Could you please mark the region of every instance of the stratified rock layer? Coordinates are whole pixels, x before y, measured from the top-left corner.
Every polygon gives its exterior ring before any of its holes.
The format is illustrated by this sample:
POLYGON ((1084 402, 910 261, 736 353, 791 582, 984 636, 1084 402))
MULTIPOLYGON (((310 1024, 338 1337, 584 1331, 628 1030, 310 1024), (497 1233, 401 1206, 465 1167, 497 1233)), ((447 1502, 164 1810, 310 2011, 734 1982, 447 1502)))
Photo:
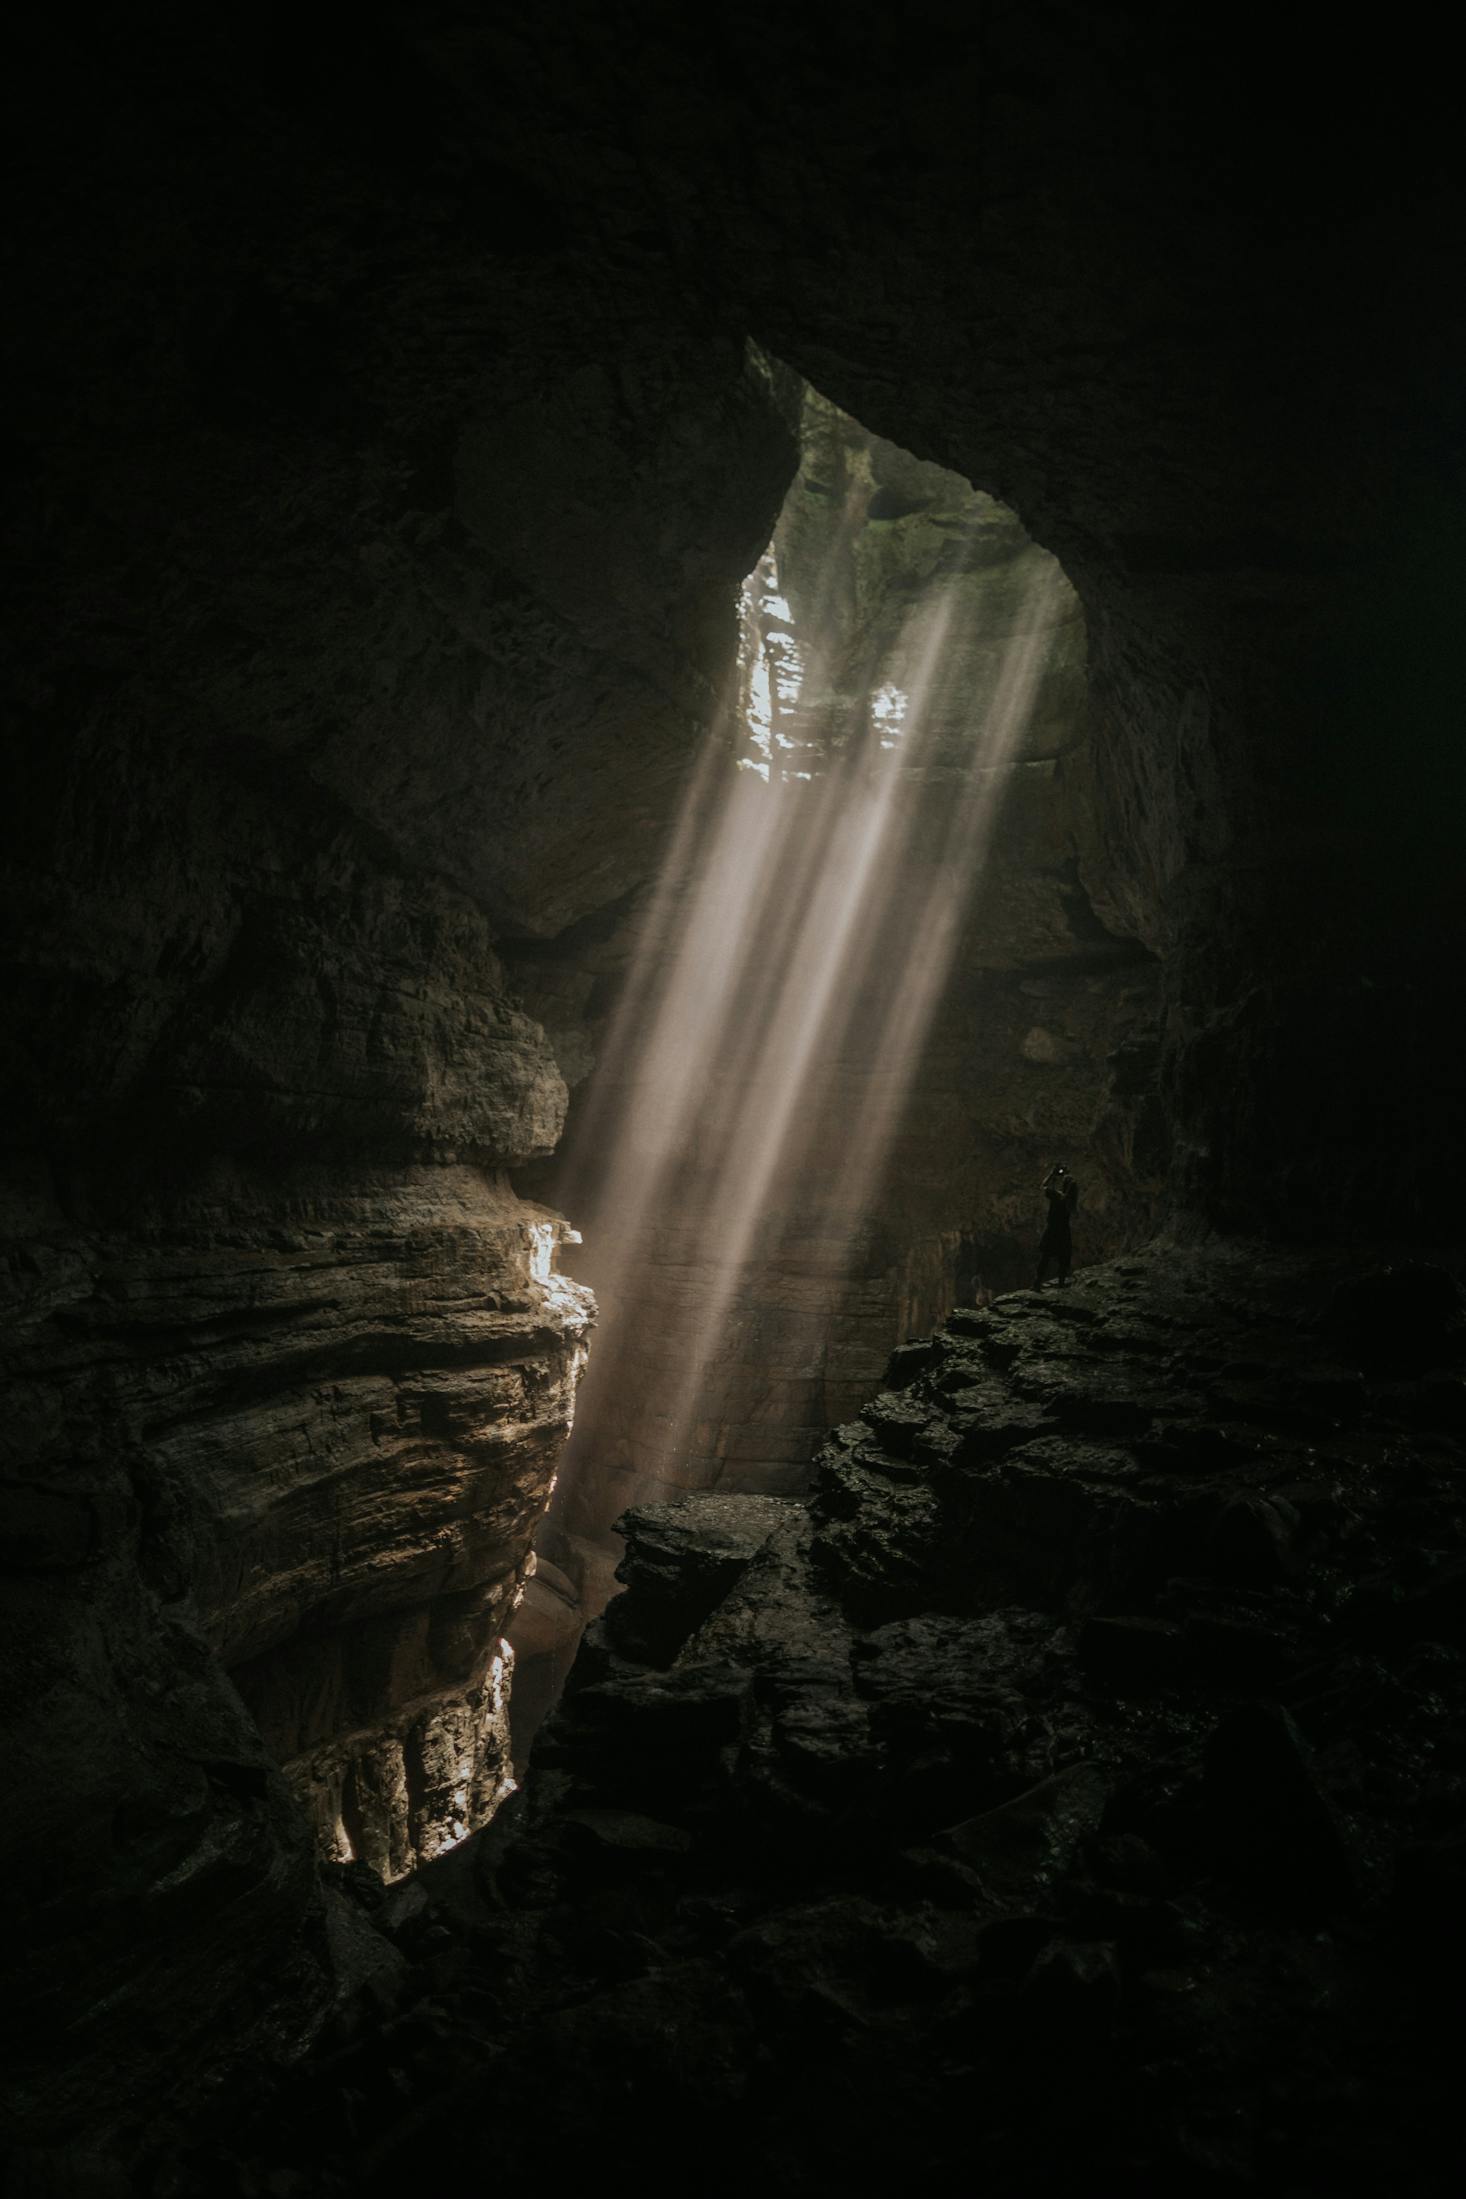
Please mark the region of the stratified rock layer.
POLYGON ((479 1170, 465 1167, 308 1175, 261 1190, 239 1175, 130 1229, 79 1232, 60 1216, 11 1267, 6 1331, 7 1418, 0 1502, 7 1573, 5 1722, 11 1774, 29 1801, 6 1816, 6 1873, 26 1899, 8 1941, 36 2019, 10 2070, 26 2119, 45 2129, 80 2085, 90 2116, 115 2114, 160 2058, 181 2074, 270 2009, 276 1985, 299 2005, 270 2019, 304 2033, 335 1990, 310 1840, 393 1878, 483 1823, 508 1785, 503 1640, 570 1420, 592 1307, 586 1293, 551 1272, 558 1223, 479 1170), (73 2033, 67 2067, 56 2067, 52 2021, 73 2033), (307 1816, 289 1804, 281 1764, 307 1816))
POLYGON ((950 2177, 978 2161, 1002 2189, 1067 2190, 1075 2177, 1141 2190, 1446 2192, 1456 2140, 1447 2010, 1461 1953, 1466 1695, 1461 1290, 1439 1267, 1370 1271, 1218 1250, 1151 1255, 955 1316, 823 1453, 813 1501, 688 1497, 627 1518, 626 1593, 587 1641, 565 1702, 542 1736, 530 1785, 473 1848, 423 1881, 428 1906, 397 1930, 420 1995, 390 2033, 367 2027, 342 2060, 274 2094, 245 2144, 258 2173, 278 2158, 345 2190, 368 2160, 388 2189, 418 2147, 430 2103, 440 2171, 467 2174, 485 2115, 507 2131, 505 2169, 527 2169, 550 2133, 565 2170, 631 2170, 654 2192, 680 2187, 690 2147, 715 2192, 950 2177), (391 2099, 374 2075, 390 2061, 406 2098, 391 2099))

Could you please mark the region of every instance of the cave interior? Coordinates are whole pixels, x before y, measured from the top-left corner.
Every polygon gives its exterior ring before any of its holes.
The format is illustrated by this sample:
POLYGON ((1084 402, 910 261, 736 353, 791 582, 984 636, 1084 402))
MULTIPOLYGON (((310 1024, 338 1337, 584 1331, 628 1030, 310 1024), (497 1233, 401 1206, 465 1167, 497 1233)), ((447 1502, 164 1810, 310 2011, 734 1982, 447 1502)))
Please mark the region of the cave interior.
POLYGON ((348 37, 283 17, 34 25, 17 40, 19 199, 11 285, 11 759, 0 817, 6 921, 4 1584, 5 2190, 64 2199, 274 2198, 540 2178, 793 2195, 971 2172, 1001 2191, 1454 2195, 1466 1866, 1466 1271, 1453 1176, 1463 1137, 1463 174, 1430 38, 1356 50, 1316 10, 1197 19, 1112 1, 681 12, 644 0, 509 14, 433 4, 361 9, 348 37), (1075 1177, 1074 1273, 1033 1287, 1048 1169, 1075 1177))

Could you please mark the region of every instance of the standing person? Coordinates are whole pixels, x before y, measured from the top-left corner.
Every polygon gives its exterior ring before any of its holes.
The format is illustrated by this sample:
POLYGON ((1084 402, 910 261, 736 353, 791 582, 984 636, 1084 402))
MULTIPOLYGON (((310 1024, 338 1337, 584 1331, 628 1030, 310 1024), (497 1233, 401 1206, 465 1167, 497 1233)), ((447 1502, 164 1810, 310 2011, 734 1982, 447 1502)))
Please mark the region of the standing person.
POLYGON ((1054 1164, 1041 1185, 1048 1203, 1047 1218, 1039 1249, 1034 1289, 1041 1288, 1050 1266, 1056 1267, 1059 1287, 1068 1283, 1072 1261, 1071 1219, 1077 1202, 1077 1186, 1074 1179, 1061 1164, 1054 1164))

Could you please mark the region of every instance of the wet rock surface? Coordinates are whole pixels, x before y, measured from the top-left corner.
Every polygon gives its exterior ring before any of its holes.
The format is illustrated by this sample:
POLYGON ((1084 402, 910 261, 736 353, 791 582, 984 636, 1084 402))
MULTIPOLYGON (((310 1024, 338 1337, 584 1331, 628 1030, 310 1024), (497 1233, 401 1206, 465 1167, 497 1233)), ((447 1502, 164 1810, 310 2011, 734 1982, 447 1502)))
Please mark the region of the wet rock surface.
MULTIPOLYGON (((452 2180, 480 2165, 486 2119, 504 2174, 529 2173, 547 2143, 563 2169, 634 2172, 647 2189, 698 2188, 789 2192, 979 2172, 1001 2190, 1072 2188, 1072 2178, 1141 2191, 1446 2193, 1460 2176, 1450 2015, 1462 1942, 1466 1617, 1459 1562, 1466 1454, 1430 1406, 1456 1359, 1409 1383, 1338 1352, 1337 1293, 1390 1296, 1398 1273, 1217 1249, 1155 1253, 954 1315, 891 1391, 829 1440, 811 1504, 687 1499, 628 1518, 627 1594, 587 1640, 565 1701, 542 1735, 527 1788, 486 1832, 376 1910, 409 1967, 387 2018, 356 2011, 333 2049, 272 2080, 263 2103, 168 2156, 158 2190, 389 2190, 426 2166, 452 2180)), ((1460 1305, 1456 1275, 1436 1269, 1440 1305, 1460 1305)))

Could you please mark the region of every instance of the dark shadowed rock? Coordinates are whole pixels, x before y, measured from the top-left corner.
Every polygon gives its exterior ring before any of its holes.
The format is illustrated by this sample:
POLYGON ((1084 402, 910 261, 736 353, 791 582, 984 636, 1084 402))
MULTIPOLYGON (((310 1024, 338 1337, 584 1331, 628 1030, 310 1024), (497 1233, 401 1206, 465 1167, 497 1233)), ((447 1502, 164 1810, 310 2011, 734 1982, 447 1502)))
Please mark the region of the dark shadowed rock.
POLYGON ((1383 1372, 1421 1372, 1459 1358, 1466 1347, 1466 1301, 1455 1278, 1439 1267, 1420 1262, 1408 1262, 1348 1281, 1335 1291, 1324 1317, 1324 1330, 1364 1366, 1383 1372))
POLYGON ((1248 1586, 1279 1580, 1287 1570, 1297 1517, 1285 1500, 1270 1501, 1263 1497, 1238 1495, 1225 1501, 1210 1532, 1208 1553, 1212 1567, 1219 1576, 1248 1586))
MULTIPOLYGON (((1449 1982, 1458 1944, 1460 1797, 1453 1738, 1466 1729, 1466 1666, 1453 1633, 1458 1454, 1416 1454, 1372 1395, 1355 1432, 1328 1447, 1269 1413, 1211 1441, 1188 1386, 1199 1363, 1237 1367, 1283 1398, 1315 1344, 1291 1313, 1295 1268, 1209 1247, 1086 1278, 1075 1346, 1177 1401, 1142 1450, 1054 1433, 979 1467, 908 1456, 911 1421, 891 1419, 892 1455, 866 1419, 836 1434, 828 1494, 765 1514, 741 1542, 716 1498, 646 1508, 654 1561, 626 1587, 626 1646, 699 1556, 737 1572, 667 1668, 593 1641, 518 1793, 478 1840, 366 1910, 410 1965, 395 2013, 356 2008, 342 2045, 363 2096, 348 2131, 330 2104, 341 2078, 322 2056, 302 2072, 297 2107, 270 2095, 231 2153, 261 2167, 410 2161, 423 2131, 468 2172, 491 2113, 512 2166, 530 2171, 549 2125, 590 2167, 627 2114, 690 2159, 721 2116, 712 2188, 816 2189, 834 2160, 853 2189, 875 2160, 894 2178, 902 2148, 947 2178, 980 2138, 1014 2188, 1067 2189, 1122 2161, 1166 2191, 1206 2178, 1279 2191, 1305 2161, 1304 2187, 1349 2188, 1334 2131, 1350 2131, 1375 2187, 1389 2188, 1379 2114, 1442 2131, 1451 2116, 1449 1982), (1268 1503, 1294 1530, 1291 1564, 1221 1578, 1209 1536, 1230 1503, 1268 1503), (1117 1545, 1095 1527, 1100 1494, 1142 1507, 1158 1550, 1198 1561, 1111 1598, 1117 1545), (1000 1515, 951 1495, 1025 1458, 1037 1492, 1005 1520, 1001 1570, 991 1550, 1000 1515), (881 1615, 865 1523, 878 1559, 924 1607, 881 1615), (1013 1568, 1049 1583, 1060 1554, 1064 1594, 1014 1598, 1013 1568), (1350 1618, 1364 1588, 1392 1592, 1387 1626, 1350 1618)), ((970 1388, 943 1389, 941 1344, 907 1393, 923 1428, 962 1415, 970 1388)), ((998 1303, 987 1327, 1033 1328, 1040 1357, 1054 1360, 1049 1317, 998 1303)), ((1003 1410, 1007 1370, 991 1366, 992 1408, 1003 1410)))
POLYGON ((1081 1764, 1059 1773, 1001 1807, 952 1826, 944 1836, 949 1846, 1000 1898, 1039 1890, 1073 1865, 1078 1847, 1098 1831, 1111 1785, 1098 1765, 1081 1764))
POLYGON ((928 1370, 935 1356, 934 1347, 927 1339, 899 1345, 892 1353, 887 1363, 885 1378, 887 1385, 893 1390, 899 1390, 928 1370))
POLYGON ((1086 1669, 1100 1682, 1120 1692, 1156 1692, 1181 1686, 1188 1675, 1182 1628, 1163 1619, 1092 1617, 1085 1622, 1079 1638, 1079 1652, 1086 1669))
POLYGON ((1039 2038, 1059 2051, 1092 2052, 1114 2037, 1119 2007, 1122 1977, 1115 1947, 1106 1943, 1054 1940, 1042 1949, 1022 1982, 1022 2014, 1039 2038))
POLYGON ((618 1650, 652 1664, 666 1665, 724 1598, 778 1525, 802 1509, 790 1502, 769 1497, 708 1494, 632 1509, 617 1523, 627 1545, 616 1576, 632 1593, 611 1602, 605 1619, 609 1638, 618 1650))
POLYGON ((1262 1704, 1238 1711, 1219 1725, 1207 1745, 1205 1788, 1208 1842, 1218 1868, 1242 1881, 1262 1899, 1305 1915, 1324 1913, 1358 1898, 1361 1880, 1360 1863, 1351 1836, 1317 1778, 1305 1743, 1290 1713, 1276 1705, 1262 1704))

